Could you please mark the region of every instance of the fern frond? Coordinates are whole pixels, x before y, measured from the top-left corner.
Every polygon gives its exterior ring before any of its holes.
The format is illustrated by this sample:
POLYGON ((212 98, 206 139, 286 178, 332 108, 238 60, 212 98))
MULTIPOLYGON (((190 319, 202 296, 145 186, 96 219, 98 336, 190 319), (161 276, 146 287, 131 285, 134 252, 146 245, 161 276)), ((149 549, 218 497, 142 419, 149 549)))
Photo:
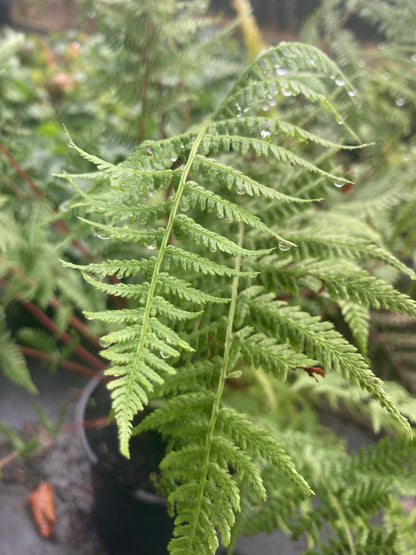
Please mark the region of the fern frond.
POLYGON ((185 236, 189 237, 196 245, 202 244, 214 252, 217 250, 236 256, 260 256, 269 253, 273 249, 267 249, 254 251, 246 249, 238 245, 229 239, 215 232, 204 227, 188 216, 182 215, 178 215, 175 220, 174 228, 178 237, 182 238, 185 236))
POLYGON ((361 353, 366 357, 368 346, 370 315, 368 309, 352 302, 346 301, 339 301, 341 312, 352 334, 361 353))
POLYGON ((319 136, 301 127, 284 120, 278 120, 268 117, 253 116, 247 117, 242 116, 237 118, 215 122, 207 129, 210 136, 226 136, 245 135, 247 134, 254 135, 258 138, 266 138, 270 141, 280 136, 293 138, 304 143, 314 143, 325 148, 332 149, 353 150, 365 147, 370 145, 349 145, 339 144, 319 136))
POLYGON ((274 199, 289 203, 304 204, 311 204, 312 200, 308 199, 302 199, 286 195, 270 187, 264 185, 246 175, 242 172, 215 159, 200 156, 196 156, 195 169, 200 169, 203 176, 213 182, 217 182, 230 190, 235 190, 239 195, 260 196, 270 199, 274 199))
POLYGON ((226 153, 231 150, 245 155, 251 150, 257 157, 268 157, 295 165, 308 170, 319 175, 324 176, 336 182, 347 182, 349 180, 325 171, 314 164, 297 155, 291 151, 278 145, 268 142, 261 138, 241 137, 237 135, 227 136, 208 136, 205 137, 205 141, 202 145, 201 151, 206 154, 212 151, 216 154, 223 149, 226 153))
POLYGON ((2 345, 0 351, 0 366, 7 379, 16 384, 22 387, 33 394, 39 392, 32 380, 25 359, 18 347, 12 340, 10 334, 3 331, 2 334, 2 345))
POLYGON ((235 346, 241 354, 246 365, 254 368, 261 367, 272 373, 275 376, 283 380, 286 379, 288 370, 300 367, 307 367, 316 365, 317 361, 292 350, 289 345, 281 343, 273 337, 269 337, 261 333, 254 333, 253 328, 247 327, 236 332, 234 340, 235 346))
POLYGON ((207 275, 215 275, 231 277, 238 276, 244 276, 249 277, 253 272, 248 272, 238 271, 225 265, 217 263, 207 258, 201 256, 193 252, 187 251, 175 245, 168 245, 166 249, 166 257, 168 262, 186 270, 192 269, 207 275))
MULTIPOLYGON (((306 261, 306 272, 319 278, 324 284, 332 298, 344 301, 352 301, 367 307, 372 307, 377 309, 382 307, 394 312, 402 312, 413 316, 416 315, 416 302, 411 299, 406 295, 401 293, 388 284, 383 281, 370 276, 367 272, 347 263, 341 264, 331 259, 329 262, 321 262, 315 263, 306 261)), ((301 267, 300 272, 305 271, 301 267)))
POLYGON ((363 357, 359 354, 354 346, 349 343, 335 330, 330 322, 325 322, 316 317, 302 311, 297 307, 292 307, 281 301, 273 302, 273 296, 265 295, 252 299, 244 299, 250 312, 252 319, 267 327, 270 331, 278 337, 288 339, 294 348, 303 348, 307 355, 318 360, 325 370, 332 370, 341 373, 343 377, 366 391, 400 424, 403 429, 411 433, 409 423, 400 413, 398 409, 384 390, 381 381, 371 371, 363 357))
POLYGON ((278 239, 282 239, 274 231, 263 223, 260 218, 254 215, 249 211, 232 202, 226 200, 205 188, 192 181, 188 181, 184 192, 189 194, 183 197, 183 202, 186 206, 193 207, 198 206, 200 209, 209 213, 215 212, 218 218, 225 218, 229 223, 242 221, 253 228, 270 235, 278 239))

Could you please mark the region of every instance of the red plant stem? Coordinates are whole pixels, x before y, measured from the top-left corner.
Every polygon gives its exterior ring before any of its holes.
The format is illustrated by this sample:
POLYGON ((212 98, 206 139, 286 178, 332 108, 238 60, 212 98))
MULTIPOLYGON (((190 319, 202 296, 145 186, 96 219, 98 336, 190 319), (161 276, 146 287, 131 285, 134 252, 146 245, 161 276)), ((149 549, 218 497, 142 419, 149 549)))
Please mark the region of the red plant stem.
MULTIPOLYGON (((82 335, 86 338, 94 345, 97 347, 100 347, 99 337, 92 332, 79 318, 74 315, 72 315, 69 322, 70 322, 71 326, 75 329, 82 335)), ((56 298, 52 297, 50 300, 50 306, 55 309, 59 308, 60 303, 56 298)), ((0 282, 5 288, 9 285, 6 280, 0 278, 0 282)), ((15 268, 11 268, 11 270, 14 274, 19 275, 19 271, 15 268)))
MULTIPOLYGON (((40 199, 44 199, 45 195, 42 190, 38 188, 29 174, 27 173, 4 145, 0 143, 0 151, 7 159, 12 166, 22 178, 29 186, 33 193, 40 199)), ((78 240, 75 239, 71 241, 73 245, 88 258, 90 258, 89 252, 85 246, 78 240)), ((57 220, 54 225, 58 228, 57 229, 63 233, 69 233, 70 230, 66 223, 62 220, 57 220)))
MULTIPOLYGON (((57 363, 61 367, 89 378, 100 376, 99 372, 92 370, 88 367, 73 361, 67 360, 58 360, 57 363)), ((48 362, 55 362, 54 358, 46 353, 37 350, 31 347, 23 345, 20 345, 19 348, 21 352, 24 356, 48 362)), ((107 379, 103 377, 103 381, 107 381, 107 379)))
MULTIPOLYGON (((100 342, 99 337, 92 332, 79 318, 74 315, 72 315, 69 321, 70 325, 86 338, 94 345, 99 348, 100 346, 100 342)), ((55 309, 59 308, 59 301, 53 297, 50 301, 50 306, 55 309)))
POLYGON ((29 186, 34 194, 39 198, 44 198, 45 196, 43 192, 36 186, 34 182, 30 176, 20 165, 4 145, 0 143, 0 151, 8 160, 17 172, 29 186))
MULTIPOLYGON (((67 344, 71 343, 72 339, 66 332, 61 332, 53 321, 36 305, 30 301, 24 301, 22 304, 44 327, 47 330, 53 335, 57 337, 62 341, 67 344)), ((75 347, 75 352, 89 364, 90 364, 97 370, 104 370, 107 366, 104 362, 91 353, 81 345, 75 347)))

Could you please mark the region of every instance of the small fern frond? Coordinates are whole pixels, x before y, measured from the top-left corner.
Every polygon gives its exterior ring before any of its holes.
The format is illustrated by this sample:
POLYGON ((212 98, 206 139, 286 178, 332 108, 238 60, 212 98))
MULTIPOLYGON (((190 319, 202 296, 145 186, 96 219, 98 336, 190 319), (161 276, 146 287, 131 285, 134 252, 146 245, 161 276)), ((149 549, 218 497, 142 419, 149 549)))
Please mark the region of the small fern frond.
POLYGON ((398 291, 390 285, 381 280, 377 279, 370 275, 365 271, 351 264, 337 262, 333 259, 325 262, 316 262, 307 261, 303 264, 299 266, 299 273, 304 271, 309 274, 319 278, 325 286, 332 299, 344 301, 353 301, 365 307, 371 307, 377 309, 382 307, 393 312, 402 312, 414 316, 416 315, 416 302, 404 294, 398 291))
POLYGON ((251 178, 242 172, 215 159, 200 156, 196 156, 195 168, 201 171, 204 178, 209 179, 212 184, 216 182, 232 191, 234 190, 237 194, 275 199, 283 202, 299 204, 310 204, 314 201, 310 199, 302 199, 286 195, 251 178))
POLYGON ((180 268, 187 270, 191 269, 206 275, 214 275, 230 277, 239 276, 244 277, 248 277, 252 275, 252 272, 248 272, 238 271, 225 265, 217 263, 207 258, 201 256, 196 253, 184 250, 174 245, 168 245, 166 249, 166 254, 167 262, 180 268))
POLYGON ((265 295, 252 299, 244 299, 250 312, 252 319, 262 325, 277 337, 288 339, 294 348, 303 348, 308 356, 318 360, 324 369, 328 371, 333 370, 341 373, 344 378, 368 392, 401 426, 403 430, 411 434, 411 430, 408 422, 400 413, 398 409, 384 390, 381 381, 373 373, 362 356, 357 352, 356 348, 345 340, 342 335, 335 330, 330 322, 324 322, 318 317, 312 316, 302 311, 297 307, 292 307, 281 301, 273 302, 273 297, 265 295))
POLYGON ((255 250, 249 250, 244 248, 227 238, 215 232, 204 227, 188 216, 182 215, 178 215, 175 220, 174 228, 178 238, 188 237, 197 245, 204 245, 214 252, 217 250, 236 256, 259 256, 270 253, 273 249, 255 250))
POLYGON ((269 337, 261 333, 254 333, 253 329, 247 327, 235 333, 234 341, 235 347, 242 356, 246 366, 256 368, 263 368, 275 376, 284 381, 286 379, 288 370, 295 369, 299 367, 307 367, 316 365, 317 361, 297 352, 293 351, 288 344, 283 344, 273 337, 269 337))
POLYGON ((198 206, 200 209, 209 213, 215 212, 219 219, 225 218, 228 223, 241 221, 255 229, 279 239, 282 239, 274 231, 263 223, 260 218, 254 215, 249 211, 238 205, 225 199, 192 181, 188 181, 185 190, 185 194, 181 205, 192 208, 198 206))
POLYGON ((370 317, 369 310, 355 303, 348 301, 339 301, 338 303, 340 307, 342 315, 352 334, 361 353, 366 357, 368 348, 369 328, 370 317))
POLYGON ((2 369, 3 373, 7 379, 34 394, 38 392, 36 385, 32 381, 25 359, 18 347, 13 341, 9 333, 2 331, 2 344, 0 350, 0 366, 2 369))
POLYGON ((236 445, 252 454, 253 457, 261 457, 274 466, 277 472, 286 477, 297 485, 307 496, 313 493, 309 485, 296 469, 294 464, 290 458, 284 450, 268 432, 256 426, 247 419, 243 418, 241 414, 230 408, 223 407, 220 412, 218 418, 218 429, 233 439, 236 445))

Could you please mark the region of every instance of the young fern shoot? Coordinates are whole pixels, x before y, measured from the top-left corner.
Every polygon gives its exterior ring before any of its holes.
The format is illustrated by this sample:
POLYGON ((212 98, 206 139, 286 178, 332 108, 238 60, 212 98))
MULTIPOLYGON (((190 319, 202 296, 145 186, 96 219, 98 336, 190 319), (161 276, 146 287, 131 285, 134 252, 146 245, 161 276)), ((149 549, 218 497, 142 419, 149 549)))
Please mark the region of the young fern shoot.
POLYGON ((128 458, 134 417, 155 397, 167 401, 136 426, 134 433, 153 428, 170 438, 170 449, 161 464, 162 478, 159 486, 175 516, 174 537, 169 545, 170 554, 212 554, 218 546, 218 532, 224 545, 232 543, 232 530, 241 507, 240 490, 243 479, 251 494, 264 501, 268 494, 261 472, 266 463, 292 484, 302 498, 313 492, 282 447, 271 435, 222 402, 227 379, 238 376, 242 365, 259 366, 284 381, 290 369, 318 367, 340 372, 345 379, 360 385, 408 431, 409 426, 361 356, 329 323, 276 299, 276 294, 268 292, 261 274, 262 262, 268 258, 294 281, 319 277, 342 303, 352 299, 367 306, 385 300, 386 307, 416 314, 415 303, 352 266, 347 266, 344 286, 335 286, 342 272, 337 265, 330 274, 328 267, 313 260, 302 273, 302 262, 296 265, 290 251, 297 252, 296 234, 301 238, 302 227, 291 229, 268 217, 268 207, 291 206, 292 214, 301 215, 312 206, 314 199, 288 194, 258 179, 246 163, 264 165, 268 163, 292 165, 334 184, 349 181, 294 151, 294 141, 331 149, 358 148, 354 145, 344 147, 280 117, 281 103, 307 102, 331 115, 349 131, 333 100, 339 95, 354 103, 347 80, 327 56, 314 47, 286 42, 261 54, 241 76, 218 109, 192 129, 170 139, 143 142, 125 163, 112 165, 84 152, 71 141, 72 146, 99 170, 81 177, 94 180, 89 192, 74 184, 79 195, 73 204, 92 216, 81 219, 127 255, 84 266, 66 261, 66 265, 79 268, 91 284, 104 293, 124 297, 126 309, 88 313, 88 317, 121 327, 103 336, 104 355, 112 364, 105 373, 113 378, 108 385, 119 430, 121 452, 128 458), (348 85, 340 92, 331 76, 348 85), (108 276, 118 276, 119 283, 107 282, 108 276), (267 115, 257 115, 262 108, 267 115))

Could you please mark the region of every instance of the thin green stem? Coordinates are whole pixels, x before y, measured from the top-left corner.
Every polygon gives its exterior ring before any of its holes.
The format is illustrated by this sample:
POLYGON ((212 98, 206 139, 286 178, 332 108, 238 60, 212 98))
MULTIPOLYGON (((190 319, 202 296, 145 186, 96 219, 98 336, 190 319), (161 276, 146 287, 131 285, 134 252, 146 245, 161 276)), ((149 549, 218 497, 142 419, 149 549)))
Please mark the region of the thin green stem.
MULTIPOLYGON (((231 291, 231 299, 227 321, 225 341, 224 354, 218 384, 206 437, 204 458, 202 464, 201 476, 194 514, 195 516, 191 534, 188 545, 187 554, 193 553, 193 541, 198 528, 198 522, 200 515, 207 477, 214 434, 225 384, 228 375, 232 343, 233 329, 234 319, 238 296, 239 276, 234 276, 231 291)), ((242 246, 244 235, 244 227, 241 221, 239 224, 238 245, 242 246)), ((234 268, 236 272, 240 272, 241 266, 241 256, 237 256, 235 260, 234 268)))
MULTIPOLYGON (((129 380, 127 389, 129 394, 133 392, 135 379, 136 377, 144 348, 151 311, 153 305, 155 293, 159 278, 159 274, 176 216, 179 209, 183 192, 190 172, 197 153, 205 134, 206 130, 210 123, 209 118, 202 123, 197 136, 193 145, 183 172, 174 198, 172 207, 159 250, 152 276, 146 300, 143 317, 140 335, 132 368, 129 376, 129 380)), ((121 453, 129 457, 128 444, 126 443, 120 446, 121 453)))

